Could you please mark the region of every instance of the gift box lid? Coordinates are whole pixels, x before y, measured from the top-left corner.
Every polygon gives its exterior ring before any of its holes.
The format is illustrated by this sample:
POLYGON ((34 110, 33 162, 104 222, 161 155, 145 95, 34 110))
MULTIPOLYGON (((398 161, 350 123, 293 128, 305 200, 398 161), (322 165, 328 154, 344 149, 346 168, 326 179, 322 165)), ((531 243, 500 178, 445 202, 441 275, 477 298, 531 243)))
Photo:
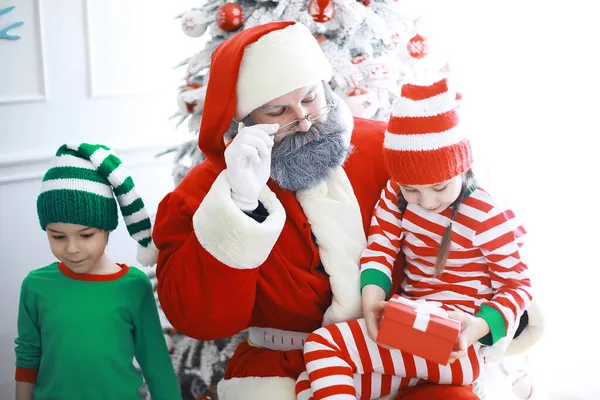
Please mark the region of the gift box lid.
MULTIPOLYGON (((461 325, 459 321, 433 314, 429 314, 429 321, 427 325, 426 332, 446 340, 455 341, 459 334, 461 325)), ((393 300, 401 296, 395 294, 390 300, 385 310, 384 319, 390 319, 396 322, 404 325, 413 326, 417 317, 417 309, 409 305, 399 302, 393 300)))

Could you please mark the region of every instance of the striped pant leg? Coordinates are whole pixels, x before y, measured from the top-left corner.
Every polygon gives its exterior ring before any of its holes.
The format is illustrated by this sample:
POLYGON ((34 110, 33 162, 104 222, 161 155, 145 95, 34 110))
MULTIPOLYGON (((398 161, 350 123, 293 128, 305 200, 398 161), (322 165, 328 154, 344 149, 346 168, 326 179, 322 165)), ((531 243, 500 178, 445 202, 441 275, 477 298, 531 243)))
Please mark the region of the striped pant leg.
MULTIPOLYGON (((354 385, 354 393, 338 393, 332 396, 326 397, 329 399, 376 399, 389 394, 396 394, 401 390, 415 385, 422 381, 415 378, 411 379, 377 373, 365 373, 361 374, 355 373, 353 377, 354 385)), ((305 370, 299 377, 296 384, 296 390, 297 400, 315 400, 308 375, 305 370)))
POLYGON ((406 386, 413 385, 420 379, 435 383, 462 385, 471 384, 479 375, 481 361, 477 355, 478 346, 472 346, 468 351, 466 356, 449 365, 439 365, 396 349, 392 350, 381 347, 367 337, 365 320, 362 319, 321 328, 308 337, 303 351, 307 368, 307 376, 315 399, 337 399, 356 398, 371 399, 381 397, 406 386), (355 379, 355 374, 360 376, 360 380, 355 379))

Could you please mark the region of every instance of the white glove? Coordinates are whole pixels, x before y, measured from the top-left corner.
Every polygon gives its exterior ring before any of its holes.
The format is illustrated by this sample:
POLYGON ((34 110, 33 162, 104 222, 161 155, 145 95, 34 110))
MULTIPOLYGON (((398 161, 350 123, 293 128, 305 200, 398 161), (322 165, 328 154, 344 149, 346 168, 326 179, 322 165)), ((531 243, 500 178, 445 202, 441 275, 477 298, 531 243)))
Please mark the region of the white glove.
POLYGON ((243 211, 252 211, 258 207, 258 198, 262 189, 266 184, 270 176, 271 158, 271 150, 274 144, 273 139, 268 135, 275 133, 279 128, 279 124, 259 124, 242 128, 226 149, 224 155, 227 168, 227 175, 230 185, 232 198, 236 205, 243 211))

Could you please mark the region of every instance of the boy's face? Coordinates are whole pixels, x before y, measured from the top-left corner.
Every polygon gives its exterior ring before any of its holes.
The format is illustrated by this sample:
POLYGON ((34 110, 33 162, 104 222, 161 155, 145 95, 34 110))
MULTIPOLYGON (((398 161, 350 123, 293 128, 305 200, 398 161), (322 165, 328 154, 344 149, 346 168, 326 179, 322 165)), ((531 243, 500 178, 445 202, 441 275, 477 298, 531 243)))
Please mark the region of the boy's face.
POLYGON ((94 228, 85 226, 67 223, 51 223, 46 226, 46 230, 51 250, 55 257, 73 272, 80 274, 86 274, 93 273, 100 265, 100 261, 104 254, 107 243, 108 236, 108 232, 94 228))

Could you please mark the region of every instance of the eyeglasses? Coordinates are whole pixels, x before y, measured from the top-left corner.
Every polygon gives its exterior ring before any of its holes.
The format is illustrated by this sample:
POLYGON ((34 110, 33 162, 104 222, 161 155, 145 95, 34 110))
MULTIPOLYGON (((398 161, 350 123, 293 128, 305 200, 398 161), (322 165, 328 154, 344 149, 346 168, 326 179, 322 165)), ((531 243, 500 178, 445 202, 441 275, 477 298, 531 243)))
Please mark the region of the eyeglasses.
POLYGON ((301 119, 297 119, 287 124, 280 127, 277 132, 276 132, 268 136, 276 137, 296 130, 301 122, 305 119, 312 123, 326 116, 331 110, 334 106, 334 102, 330 102, 328 105, 311 113, 307 114, 301 119))

